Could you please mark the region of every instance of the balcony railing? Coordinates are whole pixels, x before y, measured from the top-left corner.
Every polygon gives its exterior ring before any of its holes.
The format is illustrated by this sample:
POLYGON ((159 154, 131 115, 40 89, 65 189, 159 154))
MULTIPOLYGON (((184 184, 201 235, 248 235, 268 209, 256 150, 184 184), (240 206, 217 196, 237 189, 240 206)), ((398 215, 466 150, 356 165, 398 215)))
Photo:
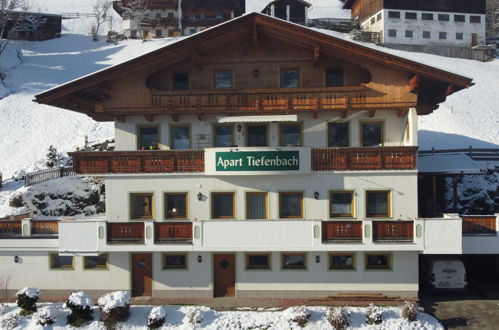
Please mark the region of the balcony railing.
POLYGON ((373 242, 414 242, 414 225, 413 221, 373 221, 373 242))
POLYGON ((73 158, 74 170, 78 173, 86 174, 99 173, 153 173, 176 172, 204 172, 204 150, 159 150, 157 151, 109 152, 80 152, 68 153, 73 158))
POLYGON ((332 243, 336 242, 340 243, 351 242, 362 242, 362 222, 358 221, 322 221, 322 241, 325 243, 332 243))
POLYGON ((164 223, 155 223, 155 243, 192 243, 192 222, 178 222, 174 223, 166 222, 164 223))
POLYGON ((416 169, 417 147, 363 147, 361 148, 312 148, 312 170, 317 171, 346 170, 397 170, 416 169))
POLYGON ((125 243, 135 243, 137 244, 144 243, 144 222, 131 222, 125 223, 107 222, 107 242, 112 244, 116 243, 120 244, 125 243))
POLYGON ((496 225, 496 216, 495 215, 491 216, 462 216, 463 221, 462 222, 462 231, 463 235, 496 235, 497 230, 496 225))
POLYGON ((54 220, 43 220, 37 221, 39 220, 35 221, 31 221, 31 235, 44 236, 57 236, 58 234, 58 221, 54 220))
POLYGON ((22 235, 22 222, 20 221, 0 221, 0 238, 14 238, 21 237, 22 235))

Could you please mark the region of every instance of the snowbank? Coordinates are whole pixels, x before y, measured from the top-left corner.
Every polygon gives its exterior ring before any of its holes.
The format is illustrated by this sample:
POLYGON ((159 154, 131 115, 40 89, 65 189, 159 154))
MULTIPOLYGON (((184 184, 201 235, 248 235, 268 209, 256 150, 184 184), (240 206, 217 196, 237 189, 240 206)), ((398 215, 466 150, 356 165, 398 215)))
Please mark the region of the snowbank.
POLYGON ((101 308, 103 312, 108 312, 115 308, 121 307, 125 307, 131 303, 131 297, 128 292, 124 291, 116 291, 104 295, 98 299, 98 303, 101 308))

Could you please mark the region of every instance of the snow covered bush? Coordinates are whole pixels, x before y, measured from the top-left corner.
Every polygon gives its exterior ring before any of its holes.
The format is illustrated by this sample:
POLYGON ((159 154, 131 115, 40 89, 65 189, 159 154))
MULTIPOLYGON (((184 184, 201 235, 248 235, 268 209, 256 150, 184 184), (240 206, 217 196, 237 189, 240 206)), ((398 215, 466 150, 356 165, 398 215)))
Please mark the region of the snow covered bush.
POLYGON ((26 175, 26 171, 24 170, 19 170, 14 173, 13 177, 15 181, 24 180, 24 179, 26 175))
POLYGON ((103 320, 106 322, 114 322, 125 321, 128 317, 130 308, 131 298, 128 292, 124 291, 115 291, 101 296, 98 300, 98 304, 103 316, 103 320))
POLYGON ((405 319, 411 322, 416 321, 420 310, 418 303, 414 301, 405 301, 403 305, 401 307, 401 316, 405 319))
POLYGON ((366 311, 366 315, 367 323, 371 325, 374 325, 382 323, 383 312, 381 308, 378 307, 371 303, 368 307, 366 311))
POLYGON ((54 306, 51 305, 39 308, 34 317, 35 320, 37 325, 45 326, 50 325, 55 323, 57 315, 57 311, 54 306))
POLYGON ((17 312, 13 311, 0 316, 0 329, 10 330, 16 328, 18 325, 20 318, 20 317, 17 312))
POLYGON ((200 324, 202 321, 202 312, 201 308, 195 307, 190 307, 186 310, 185 311, 185 315, 183 319, 183 324, 188 324, 193 325, 200 324))
POLYGON ((24 202, 23 197, 22 195, 17 195, 13 197, 12 197, 9 202, 9 206, 18 208, 24 206, 24 202))
POLYGON ((155 306, 151 311, 149 314, 148 319, 148 327, 151 329, 157 329, 161 327, 164 323, 166 319, 166 309, 162 306, 155 306))
POLYGON ((68 324, 73 326, 78 327, 82 325, 87 322, 92 320, 92 315, 93 311, 91 308, 94 304, 92 298, 80 291, 71 294, 65 304, 65 306, 70 310, 70 314, 68 316, 68 324))
POLYGON ((347 308, 340 307, 336 307, 334 308, 330 308, 327 310, 326 317, 327 321, 332 325, 334 329, 339 330, 343 330, 347 328, 350 324, 350 314, 347 308))
POLYGON ((284 316, 290 321, 297 324, 302 327, 304 327, 308 321, 310 314, 307 309, 306 306, 300 306, 296 307, 291 307, 283 311, 284 316))
POLYGON ((21 314, 27 315, 36 312, 37 308, 36 304, 39 298, 40 292, 38 289, 30 287, 25 287, 16 293, 17 300, 16 302, 18 306, 22 309, 21 314))
POLYGON ((48 151, 48 152, 46 155, 47 159, 45 164, 49 167, 52 167, 57 166, 60 160, 61 156, 57 151, 57 150, 54 146, 50 145, 48 151))

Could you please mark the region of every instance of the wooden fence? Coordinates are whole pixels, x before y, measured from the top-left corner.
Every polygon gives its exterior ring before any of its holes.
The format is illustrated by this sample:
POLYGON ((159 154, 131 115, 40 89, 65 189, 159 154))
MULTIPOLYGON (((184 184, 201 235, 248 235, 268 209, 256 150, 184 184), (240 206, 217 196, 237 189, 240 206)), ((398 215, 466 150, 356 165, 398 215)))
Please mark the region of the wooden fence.
POLYGON ((66 176, 72 176, 77 174, 72 167, 59 167, 52 169, 44 170, 28 173, 25 178, 25 185, 28 186, 38 183, 66 176))

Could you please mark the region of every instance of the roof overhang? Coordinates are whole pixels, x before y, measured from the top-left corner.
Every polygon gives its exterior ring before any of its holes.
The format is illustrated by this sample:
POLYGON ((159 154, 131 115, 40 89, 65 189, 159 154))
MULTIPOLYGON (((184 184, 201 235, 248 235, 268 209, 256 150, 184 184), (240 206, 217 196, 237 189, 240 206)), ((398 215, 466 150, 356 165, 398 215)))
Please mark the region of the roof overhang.
POLYGON ((297 115, 266 115, 262 116, 229 116, 217 117, 219 123, 234 123, 257 122, 297 122, 297 115))

